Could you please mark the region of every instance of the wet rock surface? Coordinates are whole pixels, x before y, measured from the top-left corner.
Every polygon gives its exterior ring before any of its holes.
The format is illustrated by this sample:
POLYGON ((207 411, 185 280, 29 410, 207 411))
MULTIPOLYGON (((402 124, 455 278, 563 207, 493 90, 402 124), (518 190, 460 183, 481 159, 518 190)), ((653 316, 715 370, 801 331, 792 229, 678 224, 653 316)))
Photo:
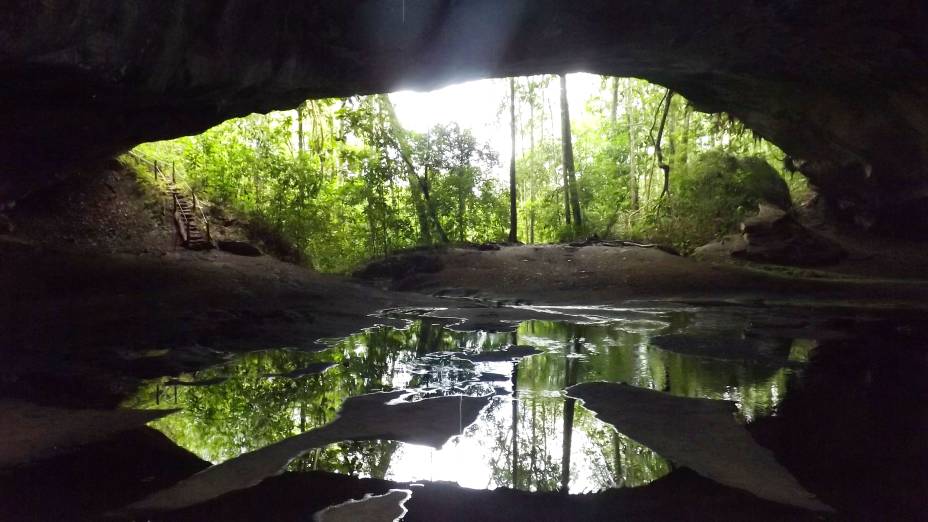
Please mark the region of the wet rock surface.
POLYGON ((58 520, 99 521, 106 512, 119 508, 157 488, 166 487, 210 465, 180 447, 154 428, 143 427, 78 448, 59 456, 11 469, 0 469, 0 519, 10 521, 58 520))
POLYGON ((369 494, 386 494, 390 489, 405 488, 414 493, 404 506, 408 509, 404 521, 429 521, 440 520, 467 522, 475 520, 501 521, 525 519, 551 521, 578 520, 671 520, 679 518, 681 505, 687 506, 687 516, 692 520, 821 520, 819 514, 766 502, 734 489, 720 486, 684 468, 647 486, 631 489, 617 489, 582 495, 564 495, 556 492, 532 493, 500 488, 491 491, 467 488, 447 483, 423 481, 412 484, 374 479, 359 479, 323 472, 291 473, 271 479, 257 488, 228 496, 223 500, 164 515, 164 520, 200 520, 204 517, 218 517, 227 520, 252 520, 266 515, 266 505, 273 504, 280 520, 302 520, 317 509, 369 494))
POLYGON ((725 360, 739 360, 743 359, 767 361, 773 364, 782 364, 786 362, 791 345, 789 341, 780 342, 776 339, 752 338, 742 338, 717 334, 713 335, 674 334, 655 337, 652 342, 663 350, 725 360))
POLYGON ((109 437, 116 433, 138 428, 155 419, 171 414, 172 410, 80 410, 44 407, 23 402, 5 400, 0 402, 0 437, 4 442, 0 455, 0 469, 34 461, 109 437))
POLYGON ((407 511, 404 505, 412 495, 412 490, 392 490, 382 495, 365 495, 363 499, 349 501, 344 503, 332 506, 314 514, 313 519, 318 522, 329 522, 388 521, 401 519, 407 511))
POLYGON ((738 425, 733 417, 734 408, 732 403, 724 401, 675 397, 671 395, 618 383, 602 383, 579 384, 567 389, 569 396, 580 399, 602 419, 612 424, 620 431, 656 450, 665 456, 707 477, 729 486, 747 490, 761 498, 816 511, 833 512, 832 508, 815 499, 813 495, 804 489, 788 471, 777 463, 771 453, 757 444, 743 427, 738 425))

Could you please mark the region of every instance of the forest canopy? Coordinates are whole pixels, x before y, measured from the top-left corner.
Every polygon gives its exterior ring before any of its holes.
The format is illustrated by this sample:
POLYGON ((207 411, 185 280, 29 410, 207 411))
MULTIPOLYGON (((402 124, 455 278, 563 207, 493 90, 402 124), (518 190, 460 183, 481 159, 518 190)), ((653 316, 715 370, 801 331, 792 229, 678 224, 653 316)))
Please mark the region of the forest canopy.
POLYGON ((437 121, 425 132, 404 128, 389 94, 306 101, 296 109, 229 120, 197 136, 140 145, 134 151, 147 159, 173 165, 176 175, 190 185, 215 219, 229 213, 267 230, 293 245, 318 271, 346 272, 371 259, 416 246, 507 241, 513 237, 522 243, 551 243, 593 236, 670 243, 685 252, 729 232, 763 200, 785 208, 806 189, 804 178, 788 171, 786 155, 727 115, 698 113, 682 96, 643 80, 571 75, 526 77, 496 81, 500 97, 478 101, 498 108, 496 124, 509 130, 512 142, 488 141, 455 121, 437 121), (583 106, 567 106, 567 92, 573 80, 593 82, 583 106))

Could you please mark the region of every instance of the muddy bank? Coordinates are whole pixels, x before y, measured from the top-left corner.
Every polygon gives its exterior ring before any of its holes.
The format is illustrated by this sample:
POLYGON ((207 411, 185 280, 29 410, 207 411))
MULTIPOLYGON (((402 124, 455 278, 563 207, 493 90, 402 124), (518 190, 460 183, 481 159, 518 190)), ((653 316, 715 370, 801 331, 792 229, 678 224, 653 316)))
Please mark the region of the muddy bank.
POLYGON ((249 258, 216 251, 206 252, 175 251, 159 254, 98 254, 6 240, 0 242, 3 252, 0 267, 0 282, 7 296, 0 303, 0 331, 4 332, 0 347, 3 375, 0 385, 1 394, 45 403, 103 407, 115 405, 139 378, 171 374, 211 365, 226 358, 230 352, 280 347, 317 348, 319 338, 340 337, 371 325, 378 320, 369 316, 382 309, 404 306, 438 306, 436 298, 386 292, 282 262, 269 257, 249 258))
POLYGON ((824 278, 819 274, 785 270, 767 272, 753 268, 719 263, 706 263, 668 253, 657 248, 551 245, 526 245, 522 246, 506 246, 494 251, 456 248, 408 254, 409 271, 398 269, 405 255, 399 254, 400 262, 390 260, 392 278, 376 270, 368 280, 375 285, 387 289, 435 294, 447 297, 468 297, 502 301, 508 304, 528 303, 559 304, 619 304, 629 300, 670 299, 707 301, 733 299, 748 301, 816 300, 853 301, 863 305, 921 305, 928 293, 928 281, 919 279, 902 280, 860 276, 856 277, 824 278))

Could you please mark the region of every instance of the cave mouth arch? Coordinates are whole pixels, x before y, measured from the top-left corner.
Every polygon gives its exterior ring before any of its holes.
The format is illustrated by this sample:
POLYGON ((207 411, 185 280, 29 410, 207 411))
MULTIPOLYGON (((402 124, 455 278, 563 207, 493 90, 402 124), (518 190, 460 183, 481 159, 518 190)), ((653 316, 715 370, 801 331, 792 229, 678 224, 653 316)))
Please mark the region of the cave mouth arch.
POLYGON ((605 75, 638 77, 672 88, 708 112, 727 112, 798 160, 804 173, 831 203, 861 223, 890 226, 904 221, 910 231, 927 221, 917 209, 928 194, 928 112, 927 35, 928 9, 906 2, 780 2, 724 0, 707 6, 670 1, 590 2, 573 6, 551 0, 519 1, 376 0, 360 3, 293 5, 289 2, 245 0, 194 5, 178 0, 147 4, 100 2, 88 7, 36 5, 20 0, 16 18, 2 21, 5 51, 0 60, 3 125, 0 159, 7 167, 0 181, 0 200, 12 201, 68 169, 110 156, 141 142, 197 133, 230 117, 293 107, 305 99, 385 92, 406 88, 427 89, 469 79, 581 71, 605 75))

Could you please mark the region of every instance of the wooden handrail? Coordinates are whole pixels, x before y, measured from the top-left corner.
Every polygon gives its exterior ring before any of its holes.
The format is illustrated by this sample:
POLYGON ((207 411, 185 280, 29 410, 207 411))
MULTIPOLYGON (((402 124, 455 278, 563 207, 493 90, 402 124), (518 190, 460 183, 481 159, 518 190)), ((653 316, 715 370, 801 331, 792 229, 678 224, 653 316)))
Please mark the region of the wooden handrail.
MULTIPOLYGON (((177 210, 179 206, 179 192, 173 162, 171 181, 169 182, 166 175, 161 168, 156 160, 150 160, 135 151, 129 151, 128 154, 137 160, 148 165, 154 174, 157 181, 162 183, 167 188, 167 192, 171 195, 175 217, 178 214, 177 210)), ((205 226, 206 240, 211 243, 210 222, 200 204, 200 201, 191 186, 182 179, 180 184, 183 189, 191 195, 194 218, 198 213, 205 226)), ((190 230, 191 222, 183 213, 179 213, 180 217, 183 222, 184 231, 186 232, 186 238, 190 238, 190 230)))

